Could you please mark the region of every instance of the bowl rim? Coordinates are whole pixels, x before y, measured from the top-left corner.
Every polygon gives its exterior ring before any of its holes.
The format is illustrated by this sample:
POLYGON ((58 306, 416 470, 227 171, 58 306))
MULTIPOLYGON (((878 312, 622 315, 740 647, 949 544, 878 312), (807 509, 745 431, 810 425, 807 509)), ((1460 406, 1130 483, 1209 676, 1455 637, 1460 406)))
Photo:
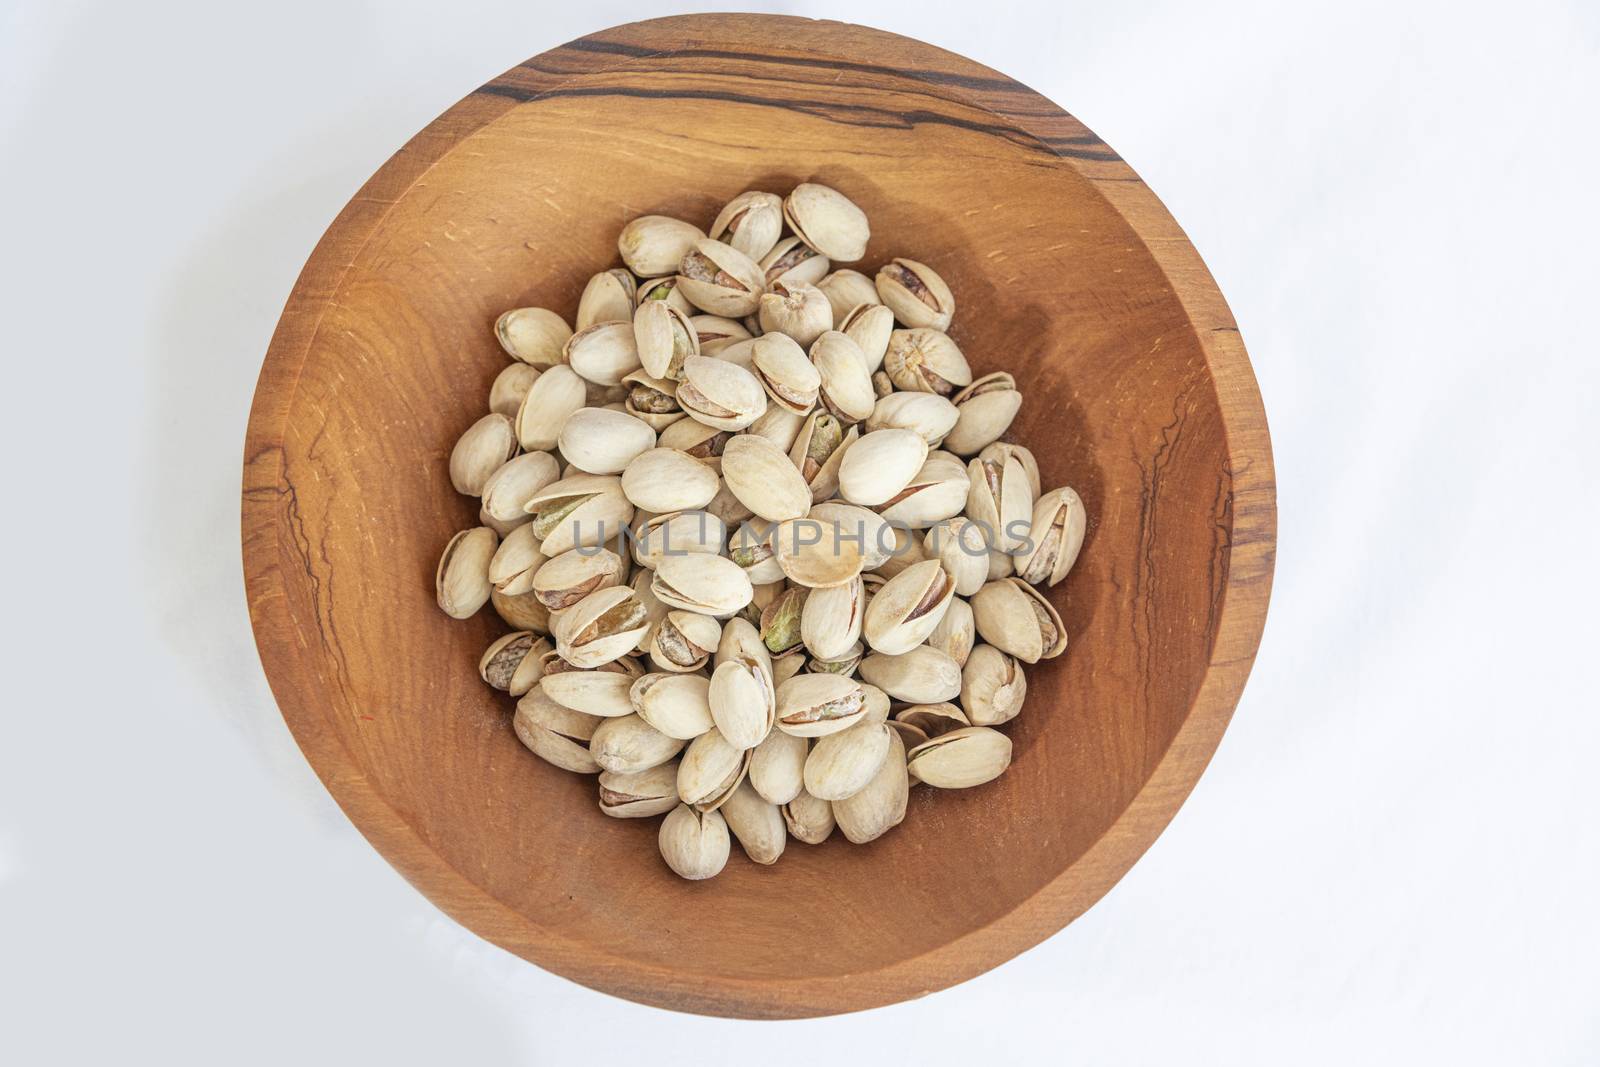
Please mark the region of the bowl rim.
POLYGON ((745 1018, 796 1018, 863 1010, 921 996, 978 975, 1057 933, 1108 891, 1164 830, 1206 767, 1240 697, 1260 642, 1271 588, 1276 542, 1276 501, 1271 445, 1263 405, 1237 325, 1202 259, 1167 210, 1127 164, 1082 124, 1035 91, 963 56, 885 31, 787 15, 677 15, 614 27, 551 49, 482 86, 428 125, 380 168, 343 208, 319 241, 294 285, 267 351, 251 408, 244 450, 241 526, 246 593, 257 647, 272 692, 296 742, 332 796, 364 837, 433 903, 474 933, 544 968, 601 992, 680 1011, 745 1018), (1168 280, 1203 351, 1218 399, 1232 484, 1228 579, 1221 593, 1209 661, 1190 708, 1154 770, 1127 807, 1081 857, 1008 913, 933 950, 831 982, 688 975, 611 953, 539 925, 464 876, 428 845, 367 779, 359 763, 325 721, 317 670, 294 618, 280 569, 288 562, 283 528, 292 524, 294 487, 284 476, 284 428, 319 321, 359 253, 406 191, 463 139, 556 84, 648 56, 657 66, 681 55, 816 64, 819 60, 771 50, 777 39, 792 39, 831 62, 935 85, 941 94, 987 111, 1037 140, 1077 173, 1126 221, 1168 280))

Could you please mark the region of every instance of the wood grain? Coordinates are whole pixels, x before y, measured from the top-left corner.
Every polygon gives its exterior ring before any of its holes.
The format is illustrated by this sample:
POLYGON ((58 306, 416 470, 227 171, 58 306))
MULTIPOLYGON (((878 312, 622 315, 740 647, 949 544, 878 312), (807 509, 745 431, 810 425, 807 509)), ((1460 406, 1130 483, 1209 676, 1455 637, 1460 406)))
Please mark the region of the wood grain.
POLYGON ((338 215, 297 281, 265 360, 250 420, 244 464, 243 544, 249 603, 264 666, 287 723, 318 774, 361 832, 431 900, 475 932, 548 969, 612 994, 679 1010, 752 1017, 795 1017, 857 1010, 921 995, 983 972, 1059 930, 1106 892, 1167 824, 1213 753, 1250 670, 1269 601, 1275 532, 1273 472, 1266 421, 1239 333, 1206 267, 1157 199, 1111 149, 1054 104, 995 72, 926 44, 854 26, 773 16, 675 17, 611 29, 535 57, 468 96, 401 149, 338 215), (476 512, 448 486, 445 457, 457 434, 484 410, 489 383, 504 363, 489 328, 501 309, 533 302, 572 315, 584 278, 615 259, 615 231, 632 215, 655 210, 707 223, 724 200, 749 187, 782 191, 809 177, 840 187, 866 208, 874 225, 867 266, 902 253, 937 265, 961 302, 952 332, 980 372, 1011 369, 1028 399, 1011 436, 1034 447, 1048 483, 1077 487, 1093 520, 1074 578, 1051 593, 1072 634, 1068 654, 1033 671, 1011 772, 994 785, 962 793, 914 791, 906 824, 870 847, 793 845, 774 869, 735 859, 710 883, 681 883, 654 856, 655 824, 608 821, 596 812, 592 780, 558 773, 520 748, 508 726, 508 703, 474 676, 478 653, 503 628, 487 614, 456 624, 433 606, 431 574, 440 546, 476 512))

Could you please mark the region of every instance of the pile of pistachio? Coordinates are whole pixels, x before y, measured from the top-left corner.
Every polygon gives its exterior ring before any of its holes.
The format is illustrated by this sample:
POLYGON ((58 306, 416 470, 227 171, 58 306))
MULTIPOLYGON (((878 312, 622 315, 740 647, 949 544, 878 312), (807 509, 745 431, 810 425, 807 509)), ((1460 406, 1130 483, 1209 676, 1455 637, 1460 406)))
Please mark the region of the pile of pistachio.
POLYGON ((787 196, 748 191, 727 204, 706 232, 680 219, 647 215, 626 224, 617 241, 624 267, 597 273, 583 290, 574 325, 542 307, 508 310, 494 327, 512 362, 493 383, 487 413, 455 445, 448 470, 456 491, 481 500, 480 525, 451 539, 437 570, 437 602, 451 617, 468 618, 489 602, 512 630, 485 651, 479 669, 486 683, 519 698, 512 725, 525 746, 556 767, 597 776, 599 810, 617 818, 664 815, 658 842, 667 865, 685 879, 705 879, 722 871, 734 836, 752 861, 775 863, 789 838, 818 845, 837 828, 853 843, 873 841, 904 819, 910 787, 971 788, 993 780, 1010 766, 1012 741, 998 729, 1023 709, 1027 665, 1062 654, 1068 639, 1057 611, 1033 586, 1064 579, 1085 538, 1085 508, 1072 488, 1044 491, 1029 449, 1001 441, 1022 403, 1010 373, 975 378, 949 329, 956 299, 932 266, 897 257, 871 276, 833 265, 861 260, 869 243, 868 217, 838 190, 807 182, 787 196))

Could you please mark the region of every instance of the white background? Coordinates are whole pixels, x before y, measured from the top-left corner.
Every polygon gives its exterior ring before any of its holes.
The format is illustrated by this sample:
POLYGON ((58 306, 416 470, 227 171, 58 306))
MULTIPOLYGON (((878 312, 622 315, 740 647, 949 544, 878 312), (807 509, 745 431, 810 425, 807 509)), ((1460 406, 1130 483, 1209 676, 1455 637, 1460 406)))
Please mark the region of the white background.
POLYGON ((1488 3, 819 3, 758 7, 869 22, 958 50, 1030 84, 1083 119, 1132 163, 1187 229, 1227 294, 1251 351, 1272 425, 1280 486, 1281 546, 1271 617, 1253 679, 1212 767, 1166 834, 1112 893, 1068 930, 993 973, 920 1002, 838 1019, 775 1025, 706 1020, 628 1005, 538 971, 453 925, 401 880, 348 825, 294 748, 259 672, 243 602, 236 521, 243 427, 266 340, 303 260, 342 204, 391 151, 467 91, 530 54, 644 12, 640 5, 286 0, 258 4, 0 1, 0 224, 5 482, 4 732, 0 736, 0 1061, 197 1063, 372 1062, 848 1062, 983 1063, 1042 1058, 1096 1064, 1594 1063, 1600 1060, 1600 873, 1596 637, 1597 208, 1600 7, 1589 1, 1488 3))

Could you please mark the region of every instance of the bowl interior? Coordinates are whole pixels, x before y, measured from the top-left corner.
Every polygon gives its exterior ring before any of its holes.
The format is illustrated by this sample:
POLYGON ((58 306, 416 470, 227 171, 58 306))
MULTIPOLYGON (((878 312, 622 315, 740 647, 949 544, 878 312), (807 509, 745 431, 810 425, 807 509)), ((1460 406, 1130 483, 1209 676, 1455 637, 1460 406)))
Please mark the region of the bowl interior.
MULTIPOLYGON (((745 102, 736 96, 605 92, 615 73, 594 76, 595 91, 554 94, 511 108, 461 140, 398 196, 357 248, 323 309, 283 422, 284 479, 296 488, 293 549, 316 562, 317 584, 297 620, 302 657, 317 664, 316 722, 290 721, 340 746, 373 792, 453 874, 526 921, 530 935, 646 980, 705 986, 854 982, 979 932, 1071 869, 1129 805, 1178 731, 1204 677, 1226 568, 1227 450, 1216 390, 1195 331, 1153 255, 1105 196, 1026 133, 949 95, 939 110, 967 121, 842 122, 834 113, 745 102), (901 254, 936 265, 959 302, 952 332, 978 372, 1013 372, 1026 400, 1009 437, 1034 449, 1046 487, 1075 486, 1091 514, 1090 534, 1073 576, 1049 593, 1071 633, 1065 656, 1032 668, 1011 771, 994 784, 968 791, 913 790, 905 824, 870 846, 794 844, 771 869, 734 856, 718 880, 692 885, 670 875, 655 853, 657 821, 611 821, 597 812, 594 780, 557 771, 521 748, 508 725, 512 702, 476 678, 478 655, 505 628, 488 609, 465 624, 448 619, 433 604, 433 566, 451 533, 476 523, 476 503, 452 492, 445 464, 451 443, 486 407, 490 382, 506 362, 490 330, 499 312, 522 304, 551 307, 570 319, 587 276, 617 263, 615 235, 628 218, 655 211, 708 225, 722 203, 746 188, 782 192, 810 178, 841 188, 870 214, 873 236, 863 271, 901 254)), ((854 91, 860 107, 905 115, 907 102, 854 91)), ((671 68, 628 70, 633 83, 671 85, 671 68)))

